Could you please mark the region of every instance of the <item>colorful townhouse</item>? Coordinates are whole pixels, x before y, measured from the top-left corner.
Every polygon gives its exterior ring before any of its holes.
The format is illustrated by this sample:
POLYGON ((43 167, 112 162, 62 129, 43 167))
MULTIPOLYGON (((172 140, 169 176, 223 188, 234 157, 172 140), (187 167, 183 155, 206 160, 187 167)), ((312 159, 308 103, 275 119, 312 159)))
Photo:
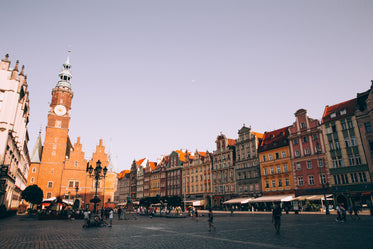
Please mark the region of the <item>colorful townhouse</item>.
MULTIPOLYGON (((354 205, 371 205, 371 193, 373 190, 372 180, 370 176, 369 167, 367 162, 358 124, 355 113, 357 105, 357 98, 356 98, 331 106, 326 106, 322 118, 322 127, 327 154, 329 171, 331 178, 331 184, 334 195, 334 199, 335 203, 344 203, 345 206, 354 205)), ((367 124, 369 131, 369 124, 367 124)))
POLYGON ((243 126, 238 132, 238 139, 236 139, 235 147, 236 149, 235 167, 236 181, 236 190, 237 194, 241 197, 257 197, 261 195, 261 191, 262 187, 261 180, 260 167, 259 160, 258 147, 262 141, 263 137, 263 134, 251 131, 251 127, 247 128, 244 124, 243 126))
POLYGON ((292 126, 289 127, 289 141, 291 157, 291 164, 294 172, 295 192, 295 196, 304 196, 304 198, 316 198, 315 195, 317 195, 321 201, 323 193, 331 193, 329 186, 327 159, 322 130, 320 126, 320 122, 316 119, 309 118, 305 109, 300 109, 295 112, 295 121, 292 126))
POLYGON ((294 181, 294 173, 291 164, 291 159, 289 143, 289 135, 288 126, 280 129, 264 133, 263 141, 259 147, 260 166, 262 179, 262 190, 263 196, 269 196, 272 198, 263 198, 257 201, 269 202, 272 201, 274 202, 283 200, 282 197, 294 196, 294 190, 295 186, 294 181))

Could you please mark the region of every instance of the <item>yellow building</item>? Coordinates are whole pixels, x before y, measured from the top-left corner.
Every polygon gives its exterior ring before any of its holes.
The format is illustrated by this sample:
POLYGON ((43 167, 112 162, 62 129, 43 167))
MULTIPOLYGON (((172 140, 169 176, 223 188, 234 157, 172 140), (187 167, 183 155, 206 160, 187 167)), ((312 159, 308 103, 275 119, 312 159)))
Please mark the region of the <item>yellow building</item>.
POLYGON ((277 195, 294 195, 294 181, 293 170, 291 163, 290 149, 288 139, 288 127, 287 127, 273 131, 264 133, 263 141, 259 148, 260 167, 262 178, 262 191, 264 196, 277 195))

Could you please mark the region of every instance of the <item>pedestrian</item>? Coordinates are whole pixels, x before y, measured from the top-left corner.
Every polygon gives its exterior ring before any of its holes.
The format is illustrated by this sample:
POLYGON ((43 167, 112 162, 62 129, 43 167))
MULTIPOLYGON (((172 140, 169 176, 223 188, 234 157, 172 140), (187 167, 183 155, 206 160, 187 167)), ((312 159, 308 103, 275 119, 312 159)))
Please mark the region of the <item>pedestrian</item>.
POLYGON ((234 210, 234 206, 232 204, 231 209, 231 216, 233 216, 234 210))
POLYGON ((198 209, 196 209, 195 212, 195 217, 197 223, 198 221, 198 209))
POLYGON ((339 222, 340 222, 342 217, 341 214, 341 210, 340 205, 339 203, 336 207, 337 215, 336 221, 339 222))
POLYGON ((342 222, 346 222, 347 221, 346 218, 346 209, 344 207, 344 203, 341 203, 340 210, 341 208, 342 219, 341 220, 342 222))
POLYGON ((282 210, 279 204, 276 204, 275 208, 273 209, 272 216, 272 223, 274 223, 275 231, 276 229, 276 234, 280 234, 281 219, 282 211, 282 210))
POLYGON ((360 218, 358 214, 360 208, 356 205, 353 206, 354 215, 356 218, 360 220, 360 218))
POLYGON ((113 209, 110 209, 109 214, 109 227, 113 226, 112 225, 113 216, 114 214, 113 209))
POLYGON ((209 230, 207 231, 211 232, 211 228, 212 226, 215 232, 216 228, 214 224, 213 223, 213 213, 211 208, 209 208, 208 220, 209 226, 209 230))
POLYGON ((118 220, 120 220, 121 219, 122 209, 123 208, 119 207, 117 212, 118 214, 118 220))
POLYGON ((86 209, 83 214, 84 216, 84 223, 83 228, 84 228, 88 227, 89 213, 87 209, 86 209))

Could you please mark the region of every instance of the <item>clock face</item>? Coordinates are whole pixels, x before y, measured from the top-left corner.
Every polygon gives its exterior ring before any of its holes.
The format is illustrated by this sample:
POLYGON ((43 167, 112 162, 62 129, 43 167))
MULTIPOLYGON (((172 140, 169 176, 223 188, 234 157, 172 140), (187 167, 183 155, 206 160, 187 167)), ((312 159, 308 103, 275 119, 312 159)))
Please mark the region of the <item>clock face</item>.
POLYGON ((65 106, 61 105, 57 105, 54 109, 54 112, 59 116, 61 116, 65 114, 66 113, 66 109, 65 106))

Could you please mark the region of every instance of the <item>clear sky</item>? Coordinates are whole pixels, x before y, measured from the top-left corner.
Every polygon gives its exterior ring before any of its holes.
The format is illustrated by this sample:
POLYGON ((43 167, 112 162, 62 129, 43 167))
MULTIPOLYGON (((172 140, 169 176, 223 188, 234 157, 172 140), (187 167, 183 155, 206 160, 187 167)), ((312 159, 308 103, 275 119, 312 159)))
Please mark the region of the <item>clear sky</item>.
POLYGON ((29 148, 31 152, 41 126, 43 142, 52 88, 56 85, 59 73, 66 58, 67 50, 71 48, 72 86, 74 94, 69 135, 74 144, 80 135, 87 160, 102 137, 107 148, 111 145, 117 171, 129 169, 132 161, 147 157, 152 161, 177 149, 212 151, 216 148, 215 143, 216 137, 222 132, 229 138, 236 139, 238 130, 245 124, 257 132, 270 131, 290 125, 295 121, 294 113, 301 108, 307 109, 309 116, 321 120, 325 105, 333 105, 356 97, 357 93, 369 89, 373 75, 373 1, 330 1, 289 1, 211 0, 85 1, 52 1, 2 0, 0 7, 1 26, 0 45, 0 59, 9 52, 13 67, 17 58, 24 67, 28 78, 31 111, 29 129, 30 139, 29 148))

